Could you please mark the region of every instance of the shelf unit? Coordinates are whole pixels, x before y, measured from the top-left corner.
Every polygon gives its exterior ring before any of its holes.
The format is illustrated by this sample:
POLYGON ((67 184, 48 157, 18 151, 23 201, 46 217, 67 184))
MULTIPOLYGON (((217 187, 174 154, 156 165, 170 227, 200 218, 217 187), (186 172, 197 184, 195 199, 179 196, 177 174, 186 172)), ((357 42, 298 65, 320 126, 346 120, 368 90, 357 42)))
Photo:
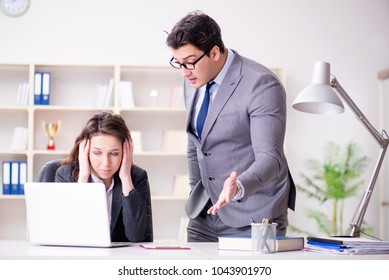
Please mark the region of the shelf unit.
MULTIPOLYGON (((186 154, 181 151, 171 151, 167 152, 162 150, 164 130, 183 130, 185 119, 185 109, 169 107, 169 100, 173 88, 180 87, 183 81, 179 73, 170 67, 154 66, 106 65, 66 65, 44 64, 0 64, 0 125, 1 129, 0 146, 0 162, 8 160, 28 161, 28 181, 34 181, 41 166, 51 159, 66 157, 73 145, 75 139, 85 124, 86 120, 99 111, 106 110, 122 115, 131 131, 141 131, 142 151, 134 153, 134 163, 145 169, 148 173, 152 196, 154 235, 155 240, 177 240, 183 235, 180 231, 182 220, 186 217, 183 206, 186 197, 172 195, 175 175, 187 174, 186 154), (50 105, 34 105, 33 85, 35 72, 51 72, 50 96, 50 105), (131 81, 135 108, 126 109, 121 107, 119 96, 119 81, 131 81), (113 99, 107 107, 97 107, 97 85, 108 84, 110 79, 114 79, 113 99), (54 137, 56 148, 55 152, 46 150, 48 139, 42 128, 42 121, 57 122, 59 119, 62 123, 59 133, 54 137), (27 127, 29 134, 27 149, 22 151, 11 151, 15 126, 27 127), (15 106, 18 84, 29 82, 28 101, 27 106, 15 106), (152 100, 150 94, 152 90, 158 91, 158 96, 152 100)), ((28 239, 26 223, 24 195, 4 195, 0 193, 0 239, 28 239)))

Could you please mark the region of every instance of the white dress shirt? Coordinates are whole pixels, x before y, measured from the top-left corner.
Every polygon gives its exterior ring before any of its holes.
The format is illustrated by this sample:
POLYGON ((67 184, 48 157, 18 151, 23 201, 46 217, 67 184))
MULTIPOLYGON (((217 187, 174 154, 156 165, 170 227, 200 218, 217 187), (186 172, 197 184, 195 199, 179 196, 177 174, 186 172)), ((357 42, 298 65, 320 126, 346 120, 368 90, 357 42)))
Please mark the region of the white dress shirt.
MULTIPOLYGON (((112 203, 113 191, 114 184, 114 180, 112 177, 112 181, 111 184, 109 188, 106 192, 107 200, 108 213, 109 218, 109 222, 111 222, 112 203)), ((95 183, 103 183, 103 181, 99 178, 93 174, 91 174, 92 180, 95 183)))
MULTIPOLYGON (((210 93, 210 101, 209 108, 210 108, 215 97, 218 91, 220 85, 225 76, 227 71, 232 63, 234 57, 234 53, 231 50, 227 49, 228 55, 227 54, 227 59, 225 64, 220 72, 213 81, 214 81, 215 84, 211 87, 209 91, 210 93)), ((197 136, 197 129, 196 125, 197 119, 204 97, 206 88, 206 83, 205 85, 198 89, 196 96, 195 105, 193 108, 192 116, 194 116, 191 121, 191 129, 195 132, 197 136)))

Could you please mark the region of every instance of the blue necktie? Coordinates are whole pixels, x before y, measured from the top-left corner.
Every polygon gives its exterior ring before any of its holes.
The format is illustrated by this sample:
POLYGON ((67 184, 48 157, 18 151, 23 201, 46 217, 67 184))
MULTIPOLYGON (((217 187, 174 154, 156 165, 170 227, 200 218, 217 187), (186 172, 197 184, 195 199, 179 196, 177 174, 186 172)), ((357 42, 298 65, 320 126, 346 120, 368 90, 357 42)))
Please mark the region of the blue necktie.
POLYGON ((208 110, 210 99, 210 89, 215 82, 212 81, 212 82, 207 83, 204 97, 199 113, 197 119, 196 126, 199 140, 200 138, 201 140, 201 136, 204 125, 208 110))

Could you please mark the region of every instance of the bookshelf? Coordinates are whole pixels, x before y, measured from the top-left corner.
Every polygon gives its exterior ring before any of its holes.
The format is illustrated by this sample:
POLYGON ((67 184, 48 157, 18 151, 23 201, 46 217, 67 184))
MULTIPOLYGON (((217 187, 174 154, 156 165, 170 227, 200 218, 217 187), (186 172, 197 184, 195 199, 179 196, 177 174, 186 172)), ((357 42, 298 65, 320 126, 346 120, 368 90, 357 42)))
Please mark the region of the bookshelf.
MULTIPOLYGON (((175 175, 187 173, 186 156, 184 152, 164 151, 163 135, 165 130, 183 130, 185 119, 185 108, 172 108, 169 104, 171 89, 182 85, 182 79, 177 71, 166 66, 94 65, 20 64, 0 64, 0 125, 1 129, 0 146, 0 161, 28 161, 28 181, 34 181, 41 166, 49 160, 57 158, 65 158, 72 147, 74 140, 90 116, 102 110, 108 110, 122 115, 130 129, 140 135, 142 149, 135 152, 133 161, 148 172, 152 196, 154 235, 155 240, 177 240, 182 233, 179 232, 181 219, 186 217, 183 206, 186 197, 177 197, 172 194, 175 175), (50 93, 50 105, 34 105, 34 72, 49 72, 51 76, 50 93), (56 148, 53 152, 46 149, 48 138, 42 128, 42 122, 57 122, 59 119, 62 124, 59 132, 54 138, 56 148), (12 150, 13 136, 16 126, 27 128, 29 137, 26 148, 20 151, 12 150), (123 107, 120 97, 120 81, 131 81, 133 99, 136 107, 123 107), (97 89, 99 85, 108 85, 111 79, 113 83, 112 97, 109 103, 99 106, 97 89), (17 105, 17 95, 19 84, 29 83, 27 105, 17 105), (153 99, 150 94, 152 90, 158 94, 153 99)), ((0 190, 0 239, 28 239, 24 199, 23 195, 3 195, 0 190)))
MULTIPOLYGON (((65 158, 72 147, 75 139, 87 120, 94 114, 103 110, 108 110, 121 115, 125 120, 130 130, 135 132, 137 141, 142 141, 134 154, 134 163, 145 169, 148 173, 151 188, 154 235, 155 241, 184 240, 187 220, 184 208, 187 186, 182 186, 185 190, 180 190, 176 182, 186 182, 187 166, 186 154, 184 150, 186 143, 175 143, 179 149, 175 150, 173 145, 166 143, 164 139, 171 139, 184 130, 186 112, 176 94, 182 89, 183 80, 178 71, 168 66, 120 65, 99 65, 35 64, 27 63, 25 64, 0 64, 0 125, 1 129, 0 146, 0 161, 27 161, 28 167, 27 181, 34 181, 42 165, 51 160, 65 158), (50 105, 34 105, 34 72, 50 72, 50 105), (62 124, 60 131, 54 138, 56 149, 52 151, 46 149, 48 138, 42 128, 42 122, 57 122, 59 119, 62 124), (28 132, 27 147, 20 151, 11 150, 14 131, 17 126, 27 128, 28 132), (97 87, 108 86, 112 79, 113 84, 112 97, 107 104, 99 102, 97 87), (17 105, 17 96, 19 85, 29 83, 28 98, 26 105, 17 105), (127 98, 131 98, 132 102, 123 103, 123 89, 127 98)), ((23 240, 28 239, 24 199, 23 195, 3 195, 0 189, 0 239, 14 239, 23 240)), ((284 81, 282 68, 273 68, 274 72, 284 81)), ((179 136, 181 142, 187 138, 179 136)), ((4 176, 0 167, 0 178, 4 176)))

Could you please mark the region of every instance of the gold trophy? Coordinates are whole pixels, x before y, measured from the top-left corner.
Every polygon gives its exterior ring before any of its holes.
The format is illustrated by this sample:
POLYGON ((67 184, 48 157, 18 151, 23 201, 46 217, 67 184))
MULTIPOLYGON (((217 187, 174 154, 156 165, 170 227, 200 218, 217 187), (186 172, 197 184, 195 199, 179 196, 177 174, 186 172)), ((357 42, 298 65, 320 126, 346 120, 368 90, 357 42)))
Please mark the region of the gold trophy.
POLYGON ((54 137, 59 131, 61 127, 61 121, 59 120, 58 119, 57 123, 47 123, 44 121, 42 121, 42 127, 46 134, 49 138, 49 142, 47 146, 47 150, 55 150, 54 137))

